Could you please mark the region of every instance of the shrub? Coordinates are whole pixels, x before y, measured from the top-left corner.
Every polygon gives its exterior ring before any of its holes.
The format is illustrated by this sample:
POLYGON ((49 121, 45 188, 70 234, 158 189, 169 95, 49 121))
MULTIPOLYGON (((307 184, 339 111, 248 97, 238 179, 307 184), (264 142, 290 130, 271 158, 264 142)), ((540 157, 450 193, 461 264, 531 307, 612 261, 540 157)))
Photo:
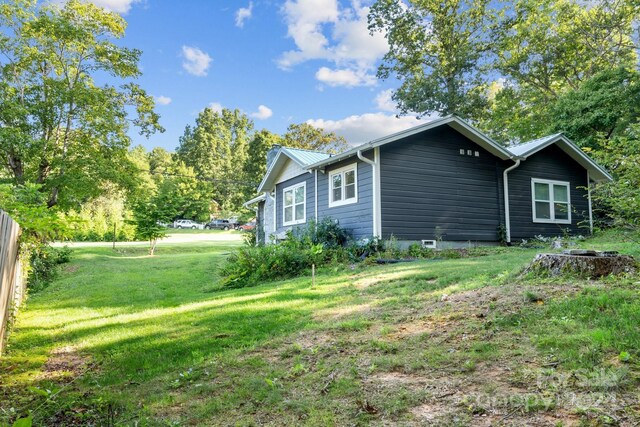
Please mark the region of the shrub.
POLYGON ((28 274, 27 286, 30 292, 37 292, 47 287, 57 276, 59 272, 59 265, 69 262, 71 258, 72 250, 66 246, 62 248, 54 248, 48 245, 44 245, 31 252, 29 275, 28 274))

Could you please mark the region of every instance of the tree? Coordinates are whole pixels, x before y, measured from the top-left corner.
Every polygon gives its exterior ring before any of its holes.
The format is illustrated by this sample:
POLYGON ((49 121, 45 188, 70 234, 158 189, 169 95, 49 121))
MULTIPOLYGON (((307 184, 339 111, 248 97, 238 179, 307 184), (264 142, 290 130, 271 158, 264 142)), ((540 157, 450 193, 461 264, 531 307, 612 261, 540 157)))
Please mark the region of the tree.
POLYGON ((546 131, 549 123, 556 120, 551 108, 567 91, 576 90, 586 81, 599 73, 613 68, 622 67, 632 69, 638 64, 632 35, 634 21, 640 11, 640 6, 624 0, 604 0, 591 4, 590 8, 574 0, 518 0, 513 3, 513 13, 502 16, 493 31, 495 61, 493 65, 494 72, 502 76, 503 93, 499 93, 491 101, 491 112, 479 125, 491 134, 496 129, 507 129, 507 140, 520 140, 538 137, 546 131))
POLYGON ((34 0, 12 0, 0 6, 0 119, 0 152, 2 166, 15 184, 36 183, 47 196, 47 206, 77 206, 83 201, 99 194, 103 182, 109 181, 123 185, 131 184, 122 170, 128 163, 127 152, 130 142, 127 132, 131 121, 145 136, 162 129, 153 110, 154 100, 131 81, 140 75, 138 63, 141 51, 118 46, 114 41, 124 35, 126 23, 120 16, 86 2, 71 0, 64 4, 39 4, 34 0), (98 83, 94 77, 99 74, 107 74, 122 81, 119 87, 98 83), (127 113, 132 109, 137 113, 131 120, 127 113))
POLYGON ((248 141, 253 130, 253 122, 243 113, 238 110, 223 109, 219 112, 206 107, 197 117, 195 127, 187 126, 176 151, 177 158, 187 166, 193 168, 198 178, 211 181, 211 196, 223 209, 231 211, 240 209, 248 193, 247 188, 251 188, 253 184, 247 182, 242 173, 247 157, 248 141))
POLYGON ((625 137, 631 124, 637 123, 640 118, 640 72, 620 67, 606 70, 599 73, 587 80, 576 89, 563 94, 551 108, 551 114, 554 118, 549 129, 550 132, 563 132, 582 147, 595 151, 609 150, 614 147, 606 146, 606 141, 619 136, 625 137))
POLYGON ((389 45, 389 50, 378 70, 378 77, 385 79, 395 76, 400 80, 402 86, 392 95, 402 113, 414 112, 421 116, 432 114, 457 114, 471 119, 481 115, 485 105, 485 79, 482 72, 482 66, 490 46, 487 35, 490 13, 487 0, 427 0, 421 1, 377 0, 371 9, 369 16, 369 28, 372 32, 379 31, 384 33, 389 45))
POLYGON ((319 151, 335 154, 344 151, 350 147, 347 142, 343 137, 339 136, 332 132, 327 132, 320 128, 317 128, 307 123, 293 124, 288 126, 287 131, 283 136, 282 143, 288 147, 319 151))
POLYGON ((166 228, 159 223, 167 221, 167 215, 162 206, 157 203, 157 200, 152 199, 147 201, 139 201, 135 206, 133 211, 136 228, 136 233, 138 237, 149 241, 149 255, 153 257, 156 246, 159 239, 166 237, 166 228))
POLYGON ((282 138, 278 135, 272 133, 265 129, 256 132, 250 142, 249 142, 247 159, 244 168, 244 175, 249 183, 255 183, 256 187, 266 173, 266 156, 271 147, 276 144, 282 144, 282 138))

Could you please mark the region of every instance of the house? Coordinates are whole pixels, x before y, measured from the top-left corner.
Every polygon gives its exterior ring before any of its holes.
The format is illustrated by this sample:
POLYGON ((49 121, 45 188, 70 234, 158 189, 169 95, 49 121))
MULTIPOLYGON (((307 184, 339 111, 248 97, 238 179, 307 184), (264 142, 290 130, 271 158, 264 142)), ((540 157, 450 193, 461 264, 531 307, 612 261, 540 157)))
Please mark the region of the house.
POLYGON ((590 191, 591 183, 612 180, 607 172, 561 133, 509 147, 502 146, 457 116, 447 116, 364 144, 337 155, 275 146, 267 156, 268 170, 258 188, 260 196, 246 203, 257 205, 258 221, 267 242, 284 238, 288 229, 307 224, 310 220, 328 217, 336 220, 357 239, 377 236, 386 239, 392 236, 402 242, 420 242, 434 246, 436 241, 452 246, 470 242, 487 243, 525 239, 538 235, 552 236, 590 232, 593 226, 590 191))

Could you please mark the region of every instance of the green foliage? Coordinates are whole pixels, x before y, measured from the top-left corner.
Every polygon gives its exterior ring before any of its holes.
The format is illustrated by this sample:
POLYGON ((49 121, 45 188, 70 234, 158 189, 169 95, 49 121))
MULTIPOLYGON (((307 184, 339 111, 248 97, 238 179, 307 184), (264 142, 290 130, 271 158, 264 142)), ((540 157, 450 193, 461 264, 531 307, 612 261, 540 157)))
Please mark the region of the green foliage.
POLYGON ((158 203, 157 197, 147 201, 139 201, 134 207, 133 211, 136 228, 136 237, 145 240, 149 241, 149 255, 154 255, 155 248, 158 240, 166 237, 166 228, 159 223, 164 222, 168 222, 169 214, 164 205, 158 203))
POLYGON ((378 76, 384 79, 395 77, 401 81, 401 87, 392 95, 402 113, 413 112, 423 115, 435 113, 445 114, 456 114, 471 118, 477 117, 484 110, 486 102, 484 76, 481 71, 484 56, 489 50, 487 27, 492 13, 486 0, 436 0, 401 2, 393 0, 378 0, 373 4, 369 17, 370 31, 383 32, 389 44, 389 51, 384 57, 383 62, 378 71, 378 76))
POLYGON ((46 196, 40 191, 42 186, 26 183, 28 184, 15 186, 6 184, 0 184, 0 208, 8 213, 21 227, 23 231, 21 238, 21 242, 26 245, 39 244, 58 238, 64 238, 68 233, 68 223, 55 210, 47 207, 46 196))
POLYGON ((265 129, 255 133, 249 143, 246 163, 244 166, 244 173, 248 182, 258 184, 262 179, 266 172, 266 155, 273 145, 282 144, 282 138, 278 135, 271 132, 265 129))
POLYGON ((127 133, 132 122, 145 136, 162 129, 153 110, 154 100, 132 81, 139 76, 138 62, 141 51, 125 48, 113 41, 123 36, 126 24, 121 16, 87 2, 72 0, 61 5, 57 3, 40 4, 33 0, 12 0, 0 6, 0 25, 3 35, 0 40, 0 155, 4 171, 17 186, 36 182, 47 196, 47 206, 77 207, 81 202, 99 195, 105 182, 115 183, 124 188, 135 186, 133 167, 127 155, 130 139, 127 133), (100 74, 108 74, 122 82, 121 86, 101 84, 93 78, 100 74), (128 115, 129 110, 136 111, 133 118, 128 115))
POLYGON ((282 138, 283 144, 288 147, 318 151, 336 154, 346 150, 350 147, 347 142, 343 137, 339 136, 332 132, 327 132, 308 123, 302 123, 300 124, 292 124, 287 127, 287 131, 282 138))
POLYGON ((71 239, 77 241, 114 241, 114 227, 116 232, 115 240, 120 241, 130 241, 134 239, 135 235, 135 226, 129 221, 132 214, 125 206, 126 201, 124 195, 118 192, 106 192, 106 194, 88 202, 83 204, 79 212, 71 211, 64 217, 74 219, 70 224, 70 231, 71 239))
POLYGON ((66 246, 62 248, 56 248, 46 245, 42 245, 31 252, 29 273, 27 283, 28 290, 32 293, 40 291, 49 285, 52 281, 58 277, 60 264, 68 263, 71 259, 72 250, 66 246))
MULTIPOLYGON (((584 82, 576 89, 569 91, 562 95, 553 106, 551 113, 554 119, 548 132, 563 132, 584 149, 590 151, 605 151, 614 155, 623 147, 602 146, 608 140, 626 135, 630 125, 636 123, 640 117, 640 72, 622 67, 605 69, 584 82)), ((602 158, 607 164, 612 163, 608 158, 602 158)))
POLYGON ((348 233, 333 220, 326 217, 322 222, 316 224, 312 222, 303 227, 289 231, 286 241, 277 244, 262 246, 252 246, 255 241, 255 236, 252 241, 246 240, 249 245, 229 257, 226 265, 221 269, 221 274, 224 278, 223 283, 225 287, 237 287, 254 286, 264 281, 274 280, 278 278, 296 277, 306 270, 310 269, 313 264, 320 266, 348 261, 351 257, 350 253, 343 248, 348 238, 348 233))
POLYGON ((208 191, 209 198, 215 200, 221 209, 229 211, 240 210, 242 203, 249 199, 257 183, 248 181, 243 169, 248 159, 248 144, 254 125, 250 118, 239 110, 224 109, 219 112, 210 108, 206 108, 197 116, 195 127, 187 126, 176 151, 178 159, 188 167, 193 168, 195 175, 200 178, 210 180, 208 191))

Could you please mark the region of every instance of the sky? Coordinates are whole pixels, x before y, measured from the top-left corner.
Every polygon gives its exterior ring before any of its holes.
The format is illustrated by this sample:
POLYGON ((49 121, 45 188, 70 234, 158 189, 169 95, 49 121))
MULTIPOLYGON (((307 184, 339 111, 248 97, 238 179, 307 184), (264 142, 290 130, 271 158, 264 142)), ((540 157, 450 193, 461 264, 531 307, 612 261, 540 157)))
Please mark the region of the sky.
POLYGON ((140 65, 143 73, 137 82, 154 97, 165 133, 153 135, 148 140, 131 131, 133 145, 141 144, 148 149, 157 146, 174 151, 187 124, 194 124, 199 111, 206 107, 240 109, 253 119, 257 130, 264 128, 276 133, 283 133, 289 124, 306 122, 344 136, 350 144, 358 144, 419 124, 413 116, 396 117, 397 112, 390 96, 398 81, 382 81, 376 78, 376 69, 387 50, 387 44, 382 34, 371 36, 367 28, 367 15, 371 1, 352 0, 89 0, 96 4, 121 14, 129 24, 121 45, 142 50, 140 65))

